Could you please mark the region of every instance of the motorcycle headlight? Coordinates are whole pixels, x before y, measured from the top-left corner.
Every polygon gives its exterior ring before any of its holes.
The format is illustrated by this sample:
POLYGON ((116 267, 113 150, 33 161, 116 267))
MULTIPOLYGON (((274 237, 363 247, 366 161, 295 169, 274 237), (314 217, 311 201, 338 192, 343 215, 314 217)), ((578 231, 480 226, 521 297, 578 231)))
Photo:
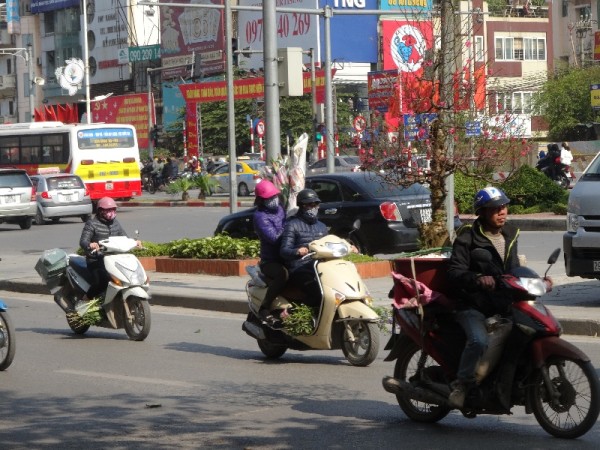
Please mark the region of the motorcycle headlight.
POLYGON ((343 257, 349 254, 349 249, 345 243, 336 243, 328 242, 327 244, 326 242, 326 247, 330 250, 333 257, 343 257))
POLYGON ((145 272, 141 264, 137 264, 137 265, 133 270, 121 264, 117 263, 115 265, 124 276, 129 283, 133 285, 144 285, 146 282, 146 277, 145 272))
POLYGON ((567 212, 566 221, 566 226, 567 232, 576 232, 579 227, 579 215, 572 213, 567 212))
POLYGON ((544 295, 546 292, 546 285, 543 279, 539 278, 519 278, 517 283, 530 294, 537 297, 544 295))

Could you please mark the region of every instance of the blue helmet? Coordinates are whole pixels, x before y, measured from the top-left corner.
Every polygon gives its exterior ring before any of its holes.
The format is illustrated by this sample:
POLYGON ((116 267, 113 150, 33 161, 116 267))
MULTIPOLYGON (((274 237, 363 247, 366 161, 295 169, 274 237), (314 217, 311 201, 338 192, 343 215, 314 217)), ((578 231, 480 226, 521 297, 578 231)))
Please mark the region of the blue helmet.
POLYGON ((475 215, 480 215, 482 208, 492 207, 496 207, 504 205, 510 203, 510 199, 505 195, 503 191, 495 187, 487 187, 477 192, 478 193, 475 195, 474 204, 475 215))

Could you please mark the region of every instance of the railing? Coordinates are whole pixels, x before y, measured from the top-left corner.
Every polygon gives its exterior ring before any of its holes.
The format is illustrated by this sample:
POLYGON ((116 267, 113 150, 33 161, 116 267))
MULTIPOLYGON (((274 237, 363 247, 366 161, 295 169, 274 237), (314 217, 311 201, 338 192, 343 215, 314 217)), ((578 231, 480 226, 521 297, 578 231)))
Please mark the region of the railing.
POLYGON ((548 18, 548 6, 526 6, 520 3, 510 3, 504 6, 498 5, 490 5, 489 14, 492 17, 509 17, 532 18, 548 18))

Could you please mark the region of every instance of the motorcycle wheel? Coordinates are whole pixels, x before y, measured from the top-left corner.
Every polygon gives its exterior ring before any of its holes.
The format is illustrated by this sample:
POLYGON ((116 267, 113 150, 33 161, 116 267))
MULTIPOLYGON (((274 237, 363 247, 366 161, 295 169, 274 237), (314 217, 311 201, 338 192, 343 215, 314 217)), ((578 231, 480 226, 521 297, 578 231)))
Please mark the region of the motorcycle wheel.
MULTIPOLYGON (((423 402, 411 399, 397 393, 396 397, 400 407, 405 414, 411 419, 418 422, 427 423, 434 423, 440 421, 448 415, 451 409, 447 407, 423 402)), ((405 336, 400 336, 401 341, 396 344, 402 349, 396 362, 394 373, 394 378, 405 381, 409 381, 417 374, 418 368, 418 362, 421 355, 421 348, 409 338, 405 336)), ((432 358, 428 356, 422 369, 437 366, 437 364, 432 358)))
POLYGON ((13 360, 15 352, 15 331, 11 320, 6 312, 2 311, 0 314, 0 371, 3 371, 9 367, 13 360))
POLYGON ((155 194, 156 190, 156 184, 155 182, 151 177, 146 184, 146 189, 149 194, 155 194))
POLYGON ((596 423, 600 410, 600 387, 597 374, 591 363, 569 358, 551 357, 546 362, 543 368, 535 373, 530 392, 530 402, 537 421, 544 430, 555 437, 574 439, 584 434, 596 423), (553 399, 545 386, 542 371, 547 369, 549 378, 559 395, 558 399, 553 399))
POLYGON ((379 329, 377 324, 356 320, 352 320, 345 323, 351 328, 349 332, 346 326, 341 327, 341 345, 343 354, 351 365, 363 367, 367 366, 375 360, 379 350, 379 329))
POLYGON ((67 323, 71 329, 75 334, 82 335, 86 333, 90 329, 90 325, 82 323, 78 314, 74 312, 66 314, 67 323))
POLYGON ((126 301, 126 306, 129 310, 132 319, 128 321, 126 313, 124 323, 126 332, 129 338, 134 341, 142 341, 148 336, 151 325, 151 321, 150 306, 147 300, 137 297, 131 296, 126 301))
POLYGON ((287 347, 281 345, 273 344, 266 340, 262 339, 257 341, 258 345, 261 351, 267 358, 271 359, 275 359, 279 358, 287 351, 287 347))
POLYGON ((568 189, 570 185, 570 182, 568 178, 563 174, 559 174, 555 180, 555 181, 559 186, 565 189, 568 189))

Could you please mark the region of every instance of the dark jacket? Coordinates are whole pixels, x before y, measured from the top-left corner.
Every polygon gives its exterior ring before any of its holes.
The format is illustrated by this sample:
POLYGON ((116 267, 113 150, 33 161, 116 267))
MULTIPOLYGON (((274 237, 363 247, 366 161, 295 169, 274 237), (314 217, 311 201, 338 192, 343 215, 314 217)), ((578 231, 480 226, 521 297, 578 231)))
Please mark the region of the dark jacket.
POLYGON ((254 213, 253 219, 254 229, 260 240, 260 255, 261 263, 272 262, 283 262, 280 253, 281 239, 284 227, 285 219, 285 211, 280 205, 276 211, 272 211, 265 208, 258 208, 254 213))
POLYGON ((327 226, 323 223, 317 220, 310 220, 301 214, 297 214, 286 222, 283 233, 280 251, 280 254, 284 260, 286 267, 292 271, 296 270, 305 264, 313 262, 310 259, 302 261, 296 251, 301 247, 307 247, 309 243, 328 234, 327 226))
POLYGON ((487 315, 492 315, 504 311, 512 299, 506 297, 506 292, 496 290, 491 292, 482 290, 476 283, 476 279, 482 275, 496 275, 508 273, 512 269, 519 266, 517 250, 517 242, 519 230, 506 223, 501 232, 505 240, 505 259, 502 259, 490 240, 484 235, 480 219, 478 219, 471 225, 467 225, 461 228, 457 237, 454 242, 447 275, 456 295, 456 299, 459 309, 472 307, 487 315), (477 248, 481 248, 491 252, 492 260, 488 263, 482 263, 471 258, 471 251, 477 248))
POLYGON ((86 253, 87 260, 93 260, 97 258, 91 254, 89 248, 90 243, 94 242, 98 242, 113 236, 127 236, 127 234, 116 219, 109 222, 102 221, 96 216, 87 221, 84 226, 80 239, 80 246, 86 253))

